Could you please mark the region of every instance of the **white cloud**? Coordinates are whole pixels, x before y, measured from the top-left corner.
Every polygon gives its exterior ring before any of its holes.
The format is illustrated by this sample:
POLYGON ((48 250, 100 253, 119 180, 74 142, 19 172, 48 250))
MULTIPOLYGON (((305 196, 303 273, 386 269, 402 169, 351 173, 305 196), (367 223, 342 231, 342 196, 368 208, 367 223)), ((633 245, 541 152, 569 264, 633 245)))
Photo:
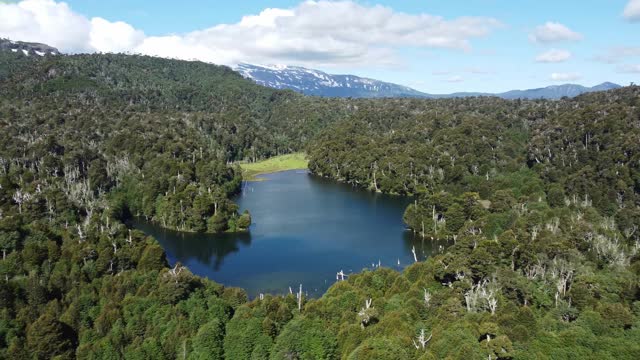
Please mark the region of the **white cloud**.
POLYGON ((640 64, 629 64, 627 65, 622 65, 617 67, 618 72, 625 73, 640 73, 640 64))
POLYGON ((581 79, 581 75, 577 73, 552 73, 550 77, 551 81, 573 81, 581 79))
POLYGON ((427 14, 412 15, 395 11, 389 7, 361 5, 352 1, 305 1, 290 9, 268 8, 256 15, 245 16, 237 23, 219 25, 185 34, 147 37, 128 23, 113 22, 100 18, 88 19, 75 13, 64 3, 51 0, 24 0, 17 4, 0 4, 0 36, 20 40, 44 42, 68 52, 130 52, 184 59, 194 59, 225 64, 234 64, 240 62, 267 63, 297 63, 303 65, 389 65, 398 63, 397 51, 398 47, 443 48, 469 51, 473 39, 487 36, 501 25, 496 19, 483 17, 461 17, 449 19, 427 14))
POLYGON ((640 21, 640 0, 630 0, 626 6, 624 10, 623 15, 627 20, 632 21, 640 21))
POLYGON ((578 41, 583 39, 582 35, 570 29, 566 26, 557 22, 546 22, 545 24, 539 26, 530 34, 529 38, 532 42, 539 43, 550 43, 566 41, 578 41))
POLYGON ((0 3, 0 36, 12 39, 25 41, 42 42, 70 52, 80 52, 93 50, 89 44, 91 25, 88 19, 73 12, 65 2, 57 3, 52 0, 25 0, 18 3, 0 3))
POLYGON ((551 49, 537 56, 535 60, 540 63, 558 63, 563 62, 571 58, 572 54, 568 50, 551 49))
POLYGON ((464 80, 465 79, 461 76, 453 76, 445 80, 448 82, 454 83, 463 82, 464 80))
POLYGON ((626 58, 640 57, 640 47, 624 46, 626 47, 617 47, 611 48, 605 53, 595 56, 594 60, 605 63, 610 64, 617 63, 626 58))
POLYGON ((125 52, 130 50, 141 44, 145 37, 143 32, 135 29, 129 24, 122 22, 111 22, 98 17, 91 19, 90 44, 92 48, 102 52, 125 52))

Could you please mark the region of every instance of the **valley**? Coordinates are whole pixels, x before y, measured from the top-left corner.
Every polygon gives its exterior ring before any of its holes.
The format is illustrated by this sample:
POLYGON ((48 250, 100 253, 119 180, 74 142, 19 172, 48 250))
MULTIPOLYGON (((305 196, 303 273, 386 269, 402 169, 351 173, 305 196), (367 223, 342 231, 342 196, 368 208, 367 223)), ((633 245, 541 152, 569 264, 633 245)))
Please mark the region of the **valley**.
POLYGON ((447 245, 447 241, 427 241, 407 230, 401 218, 410 198, 376 194, 313 176, 304 171, 294 170, 263 175, 264 181, 246 183, 241 194, 234 200, 242 211, 246 209, 251 212, 253 224, 249 233, 229 234, 187 234, 169 231, 142 221, 135 223, 134 227, 154 237, 165 249, 170 265, 179 262, 196 274, 230 286, 245 288, 250 298, 258 298, 260 294, 287 294, 289 289, 301 284, 308 297, 319 298, 336 280, 336 274, 342 271, 346 278, 364 269, 375 270, 379 265, 399 271, 415 262, 412 253, 414 248, 420 261, 425 260, 430 254, 441 252, 447 245))
POLYGON ((0 246, 3 253, 0 265, 0 358, 50 358, 399 359, 480 358, 503 359, 638 358, 640 354, 640 242, 637 229, 640 222, 640 87, 632 86, 556 100, 508 100, 495 97, 354 99, 316 97, 259 86, 227 67, 138 55, 91 54, 38 57, 0 51, 0 246))

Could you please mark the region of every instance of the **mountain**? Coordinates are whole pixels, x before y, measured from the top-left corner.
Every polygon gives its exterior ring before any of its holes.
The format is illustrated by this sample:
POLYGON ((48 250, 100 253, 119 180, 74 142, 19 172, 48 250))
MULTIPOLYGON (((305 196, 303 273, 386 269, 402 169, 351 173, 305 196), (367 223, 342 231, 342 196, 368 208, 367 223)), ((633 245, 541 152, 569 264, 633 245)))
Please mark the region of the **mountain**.
POLYGON ((622 86, 609 82, 604 83, 591 87, 587 87, 580 85, 573 84, 555 85, 537 89, 519 90, 514 90, 498 94, 496 96, 506 99, 516 99, 520 98, 533 99, 545 98, 546 99, 558 99, 564 97, 574 97, 586 93, 598 91, 605 91, 619 88, 622 86))
MULTIPOLYGON (((638 153, 640 86, 555 101, 511 101, 489 96, 461 99, 351 99, 321 98, 260 86, 227 67, 153 57, 106 54, 59 56, 24 56, 21 51, 0 51, 0 305, 0 359, 147 358, 285 359, 500 359, 565 358, 572 353, 587 358, 640 359, 640 259, 636 234, 640 218, 640 165, 638 153), (408 228, 400 256, 413 258, 395 267, 397 257, 382 243, 346 264, 347 278, 325 281, 331 288, 317 300, 309 296, 316 276, 308 276, 326 256, 302 259, 287 243, 266 245, 283 267, 276 273, 262 266, 266 280, 254 282, 265 293, 248 293, 201 276, 215 269, 215 257, 231 250, 239 261, 255 262, 255 251, 262 251, 251 232, 235 235, 231 232, 248 228, 251 219, 233 201, 243 185, 241 171, 233 162, 257 159, 306 149, 311 173, 359 187, 390 194, 407 205, 402 217, 408 228), (193 260, 182 265, 149 233, 129 226, 134 215, 177 233, 219 232, 224 240, 181 242, 178 252, 191 251, 193 260), (300 278, 298 296, 284 290, 291 282, 279 274, 292 271, 300 278), (456 240, 434 252, 430 237, 456 240), (379 258, 368 270, 356 271, 379 258), (431 226, 424 219, 441 219, 431 226)), ((333 222, 319 222, 312 216, 298 216, 307 227, 333 227, 333 222)), ((360 194, 346 194, 344 212, 352 212, 360 194)), ((286 225, 291 219, 275 212, 266 214, 286 225)), ((329 255, 348 260, 337 246, 329 255)), ((364 203, 383 216, 381 204, 364 203)), ((345 222, 343 213, 335 213, 335 222, 345 222)))
POLYGON ((317 70, 294 66, 261 66, 246 64, 240 64, 234 68, 246 78, 251 79, 261 85, 279 89, 290 89, 308 95, 332 97, 376 98, 385 97, 422 97, 427 98, 431 96, 408 87, 382 81, 350 75, 333 75, 317 70))
POLYGON ((522 90, 513 90, 501 93, 462 92, 449 94, 428 94, 405 86, 352 75, 333 75, 317 70, 293 66, 262 66, 247 64, 240 64, 234 68, 246 78, 251 79, 261 85, 279 89, 290 89, 308 95, 331 97, 376 98, 385 97, 450 98, 480 96, 495 96, 506 99, 559 99, 563 97, 574 97, 588 92, 603 91, 619 88, 622 86, 608 82, 593 87, 589 87, 573 84, 555 85, 542 88, 522 90))
POLYGON ((51 55, 60 55, 60 52, 55 48, 45 44, 28 42, 14 41, 7 39, 0 38, 0 51, 22 52, 25 56, 36 55, 40 56, 51 55))
MULTIPOLYGON (((462 92, 449 94, 429 94, 401 85, 353 75, 333 75, 322 71, 295 66, 284 66, 280 65, 262 66, 243 63, 236 66, 234 70, 238 72, 244 77, 252 80, 257 84, 277 89, 289 89, 307 95, 329 97, 375 98, 394 97, 439 98, 450 98, 480 96, 495 96, 506 99, 559 99, 563 97, 574 97, 588 92, 603 91, 620 88, 620 85, 608 82, 592 87, 587 87, 574 84, 555 85, 542 88, 522 90, 513 90, 501 93, 462 92)), ((9 40, 0 38, 0 51, 22 52, 26 56, 60 55, 59 51, 55 48, 45 44, 9 40)))

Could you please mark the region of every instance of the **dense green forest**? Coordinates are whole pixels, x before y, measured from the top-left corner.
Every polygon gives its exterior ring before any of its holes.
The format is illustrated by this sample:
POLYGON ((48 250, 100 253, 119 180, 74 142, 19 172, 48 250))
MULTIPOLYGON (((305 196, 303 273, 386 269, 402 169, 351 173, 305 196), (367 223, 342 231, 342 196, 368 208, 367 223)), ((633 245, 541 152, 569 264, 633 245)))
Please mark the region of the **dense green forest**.
POLYGON ((117 55, 83 55, 36 58, 0 52, 0 282, 0 358, 15 359, 445 359, 640 359, 640 209, 640 88, 632 87, 557 101, 508 101, 495 98, 437 99, 321 99, 256 86, 225 67, 149 57, 117 55), (384 268, 361 272, 333 285, 322 298, 308 299, 303 293, 249 299, 243 290, 223 286, 196 276, 180 264, 169 267, 163 250, 155 240, 127 227, 127 219, 139 215, 168 228, 197 232, 246 231, 251 223, 250 213, 240 214, 231 197, 239 191, 242 178, 234 161, 251 161, 302 150, 308 152, 311 172, 375 191, 416 197, 403 219, 419 238, 449 238, 454 244, 444 252, 399 272, 384 268))

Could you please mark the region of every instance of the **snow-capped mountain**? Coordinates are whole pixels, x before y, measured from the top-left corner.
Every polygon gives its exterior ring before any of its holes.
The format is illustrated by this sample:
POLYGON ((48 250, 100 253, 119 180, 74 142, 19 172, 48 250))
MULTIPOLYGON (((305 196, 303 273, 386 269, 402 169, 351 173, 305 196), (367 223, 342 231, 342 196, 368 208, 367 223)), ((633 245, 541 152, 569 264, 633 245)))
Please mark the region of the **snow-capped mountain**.
POLYGON ((429 97, 429 95, 401 85, 350 75, 333 75, 317 70, 293 66, 261 66, 246 64, 240 64, 234 68, 246 78, 251 79, 261 85, 279 89, 290 89, 308 95, 332 97, 364 97, 368 98, 383 97, 429 97))
MULTIPOLYGON (((499 93, 464 92, 449 94, 429 94, 405 86, 352 75, 334 75, 317 70, 294 66, 259 66, 244 63, 237 65, 234 69, 246 78, 250 79, 261 85, 279 89, 290 89, 308 95, 332 97, 376 98, 387 97, 444 98, 479 96, 494 96, 506 99, 559 99, 563 97, 574 97, 587 92, 604 91, 619 88, 620 85, 608 82, 592 87, 587 87, 574 84, 555 85, 543 88, 523 90, 515 90, 499 93)), ((16 41, 0 38, 0 51, 10 52, 26 56, 62 55, 57 49, 46 44, 16 41)))
POLYGON ((56 48, 43 44, 17 41, 13 41, 8 39, 4 39, 0 38, 0 51, 10 51, 16 53, 21 53, 27 56, 35 56, 56 55, 60 55, 60 52, 56 48))
POLYGON ((401 85, 350 75, 333 75, 317 70, 291 66, 261 66, 246 64, 240 64, 234 68, 246 78, 251 79, 261 85, 279 89, 290 89, 308 95, 331 97, 364 97, 368 98, 383 97, 402 97, 443 98, 480 96, 494 96, 506 99, 559 99, 563 97, 574 97, 588 92, 603 91, 619 88, 620 85, 608 82, 592 87, 573 84, 555 85, 542 88, 522 90, 515 90, 499 93, 466 92, 449 94, 429 94, 401 85))

